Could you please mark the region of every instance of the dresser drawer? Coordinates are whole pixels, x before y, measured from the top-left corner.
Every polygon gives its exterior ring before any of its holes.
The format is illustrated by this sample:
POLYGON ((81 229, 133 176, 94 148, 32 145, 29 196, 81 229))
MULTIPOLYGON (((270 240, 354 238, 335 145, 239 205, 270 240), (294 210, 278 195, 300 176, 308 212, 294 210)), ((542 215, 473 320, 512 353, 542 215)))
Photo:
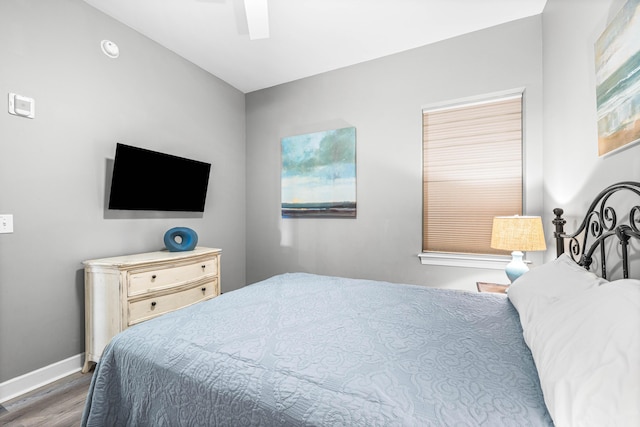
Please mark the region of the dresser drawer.
POLYGON ((199 262, 176 266, 174 265, 152 270, 133 272, 129 272, 127 293, 129 297, 157 291, 170 287, 178 286, 187 282, 200 280, 206 276, 218 274, 218 264, 217 257, 212 259, 206 259, 199 262))
POLYGON ((161 294, 151 297, 130 301, 128 304, 129 317, 128 326, 147 320, 152 318, 187 306, 213 297, 218 295, 218 282, 216 280, 209 282, 204 282, 192 287, 178 292, 161 294))

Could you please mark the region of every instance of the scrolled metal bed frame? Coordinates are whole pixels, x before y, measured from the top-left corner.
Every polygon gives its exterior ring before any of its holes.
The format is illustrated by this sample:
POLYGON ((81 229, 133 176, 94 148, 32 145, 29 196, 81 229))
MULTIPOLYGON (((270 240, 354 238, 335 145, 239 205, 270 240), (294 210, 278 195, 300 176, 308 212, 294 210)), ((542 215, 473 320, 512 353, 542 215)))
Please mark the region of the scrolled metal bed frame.
POLYGON ((640 182, 627 181, 614 184, 606 188, 596 196, 586 213, 584 219, 576 231, 570 234, 564 232, 566 221, 562 216, 564 212, 561 208, 554 209, 555 218, 553 222, 555 227, 556 251, 558 257, 565 252, 565 241, 568 241, 569 253, 575 261, 586 269, 590 269, 593 259, 594 253, 599 249, 601 276, 607 279, 607 254, 608 242, 612 239, 621 246, 621 258, 623 277, 629 278, 629 251, 631 239, 637 239, 640 243, 640 182), (618 205, 612 205, 610 197, 615 194, 619 194, 615 199, 618 205))

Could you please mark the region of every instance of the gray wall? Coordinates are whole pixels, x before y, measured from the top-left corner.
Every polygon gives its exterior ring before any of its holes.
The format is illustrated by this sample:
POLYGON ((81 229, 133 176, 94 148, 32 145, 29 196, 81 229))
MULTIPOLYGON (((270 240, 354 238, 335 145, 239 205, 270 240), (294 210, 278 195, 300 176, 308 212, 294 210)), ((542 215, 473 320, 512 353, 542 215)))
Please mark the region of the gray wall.
POLYGON ((286 271, 298 271, 474 290, 476 280, 505 282, 504 271, 420 265, 417 255, 421 250, 422 156, 421 109, 431 104, 517 88, 525 88, 527 195, 527 213, 542 214, 542 49, 541 16, 536 16, 376 60, 248 94, 246 98, 247 131, 247 278, 250 283, 286 271), (357 130, 357 219, 281 219, 280 214, 280 141, 282 137, 344 126, 355 126, 357 130))
POLYGON ((222 289, 226 291, 245 285, 245 135, 244 94, 79 0, 1 0, 0 5, 0 95, 5 111, 0 114, 0 213, 14 215, 14 234, 0 234, 0 382, 83 352, 83 259, 163 249, 163 233, 174 225, 192 227, 199 233, 199 245, 222 248, 222 289), (113 159, 117 141, 213 163, 205 213, 199 217, 188 218, 159 214, 146 218, 105 218, 105 178, 108 159, 113 159), (36 99, 36 118, 31 120, 7 114, 7 93, 14 92, 36 99), (103 38, 116 42, 122 51, 119 59, 111 59, 102 54, 99 44, 103 38))
POLYGON ((544 203, 548 224, 552 218, 551 210, 555 207, 563 207, 567 215, 567 229, 573 229, 595 195, 604 187, 619 181, 630 180, 640 181, 640 143, 623 151, 602 157, 598 156, 597 141, 594 44, 602 32, 624 3, 624 0, 601 0, 595 1, 573 0, 549 0, 543 14, 544 56, 544 180, 545 184, 544 203))

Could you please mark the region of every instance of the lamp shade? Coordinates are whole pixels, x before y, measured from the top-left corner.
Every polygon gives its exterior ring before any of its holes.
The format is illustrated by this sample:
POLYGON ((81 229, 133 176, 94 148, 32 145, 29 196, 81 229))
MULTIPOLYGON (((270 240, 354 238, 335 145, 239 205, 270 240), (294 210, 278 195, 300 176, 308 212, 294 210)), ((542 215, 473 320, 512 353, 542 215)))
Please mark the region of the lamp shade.
POLYGON ((546 246, 541 218, 538 216, 519 216, 502 216, 494 217, 491 240, 490 246, 495 249, 514 251, 535 251, 546 250, 546 246))

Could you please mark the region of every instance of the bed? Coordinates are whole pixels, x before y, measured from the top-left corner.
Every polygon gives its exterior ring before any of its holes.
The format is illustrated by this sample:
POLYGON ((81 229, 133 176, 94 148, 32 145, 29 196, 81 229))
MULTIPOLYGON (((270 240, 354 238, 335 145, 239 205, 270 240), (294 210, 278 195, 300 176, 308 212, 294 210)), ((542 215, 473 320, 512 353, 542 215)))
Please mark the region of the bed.
POLYGON ((565 221, 558 209, 554 222, 559 258, 529 271, 513 283, 507 297, 410 285, 299 273, 283 274, 129 328, 111 340, 95 369, 82 418, 82 426, 502 426, 639 425, 640 377, 640 281, 630 279, 640 234, 640 183, 625 182, 606 188, 594 201, 576 234, 564 232, 565 221), (615 280, 605 265, 610 265, 624 277, 615 280), (616 211, 612 204, 631 200, 631 205, 616 211), (590 271, 597 264, 605 276, 590 271))

